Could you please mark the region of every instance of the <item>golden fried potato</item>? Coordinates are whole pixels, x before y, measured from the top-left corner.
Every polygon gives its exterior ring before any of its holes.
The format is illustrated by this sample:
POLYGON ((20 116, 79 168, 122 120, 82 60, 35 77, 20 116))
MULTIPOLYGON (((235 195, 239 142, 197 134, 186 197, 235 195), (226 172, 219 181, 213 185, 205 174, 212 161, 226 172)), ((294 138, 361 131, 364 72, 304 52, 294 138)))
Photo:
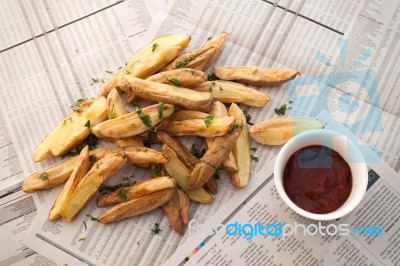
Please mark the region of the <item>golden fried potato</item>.
POLYGON ((78 157, 77 161, 75 165, 72 173, 70 177, 57 197, 55 201, 53 206, 50 211, 49 218, 50 221, 56 220, 61 217, 61 211, 64 205, 69 199, 75 190, 80 181, 86 174, 89 170, 90 166, 89 151, 89 147, 85 146, 78 157))
POLYGON ((203 119, 210 115, 208 113, 192 110, 181 110, 176 112, 175 112, 167 119, 170 121, 179 121, 195 119, 203 119))
POLYGON ((146 80, 159 83, 163 83, 173 85, 175 86, 188 88, 192 87, 197 86, 206 81, 207 81, 207 75, 203 72, 198 70, 187 68, 180 68, 182 69, 177 69, 158 73, 147 78, 146 80))
POLYGON ((64 221, 71 222, 90 200, 98 190, 98 189, 104 181, 118 171, 126 162, 126 155, 120 152, 118 152, 104 157, 95 163, 86 175, 82 178, 71 196, 67 202, 65 202, 61 211, 61 215, 64 221))
POLYGON ((127 114, 127 112, 123 104, 119 94, 117 90, 116 89, 112 89, 108 95, 107 97, 108 109, 108 118, 110 119, 114 119, 120 116, 127 114))
MULTIPOLYGON (((121 187, 126 191, 126 198, 129 200, 135 199, 146 195, 154 192, 169 188, 173 188, 176 187, 176 181, 172 178, 168 176, 163 176, 161 177, 157 177, 149 179, 143 180, 133 185, 125 187, 121 187)), ((100 195, 97 199, 97 207, 103 207, 123 202, 123 199, 120 194, 120 189, 115 191, 111 192, 104 195, 100 195)))
POLYGON ((182 207, 181 204, 179 195, 177 189, 171 198, 166 204, 162 206, 162 208, 168 219, 170 225, 172 229, 176 232, 181 235, 183 235, 184 231, 184 226, 180 213, 182 207))
POLYGON ((128 163, 138 165, 136 164, 153 163, 165 163, 167 162, 167 158, 160 152, 146 147, 128 147, 123 149, 124 154, 127 156, 127 161, 128 163))
POLYGON ((182 190, 178 188, 177 191, 179 196, 180 206, 181 207, 180 212, 180 216, 182 220, 183 224, 188 224, 189 220, 190 201, 189 198, 188 194, 182 190))
POLYGON ((203 92, 209 92, 213 95, 213 99, 220 101, 224 103, 240 103, 255 107, 262 107, 266 105, 270 101, 270 97, 265 93, 261 92, 249 87, 236 83, 228 81, 216 80, 218 81, 210 81, 206 82, 192 89, 203 92))
POLYGON ((318 120, 314 118, 308 117, 293 117, 289 118, 282 118, 268 119, 262 122, 256 124, 251 127, 249 131, 252 138, 256 141, 262 144, 269 145, 283 145, 294 136, 308 130, 317 129, 323 128, 323 124, 318 120))
POLYGON ((121 203, 115 206, 101 215, 97 220, 98 222, 106 224, 113 222, 119 221, 123 219, 137 216, 141 214, 149 212, 165 204, 173 195, 176 189, 177 188, 168 188, 158 191, 154 192, 138 198, 121 203))
POLYGON ((297 70, 292 69, 274 68, 266 68, 255 66, 242 66, 238 67, 215 67, 212 72, 219 78, 223 80, 234 80, 248 84, 262 86, 272 87, 280 85, 288 81, 293 79, 301 73, 297 70))

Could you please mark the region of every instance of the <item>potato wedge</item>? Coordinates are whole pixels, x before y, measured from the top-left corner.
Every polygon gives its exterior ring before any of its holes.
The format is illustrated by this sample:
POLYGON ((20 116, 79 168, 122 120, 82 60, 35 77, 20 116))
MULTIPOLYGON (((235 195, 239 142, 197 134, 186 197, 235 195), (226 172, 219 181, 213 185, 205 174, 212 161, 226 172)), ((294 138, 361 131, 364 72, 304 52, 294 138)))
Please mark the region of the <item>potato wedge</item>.
POLYGON ((123 150, 123 151, 127 157, 127 161, 128 163, 138 165, 136 164, 151 163, 166 163, 167 159, 162 153, 152 149, 145 147, 128 147, 124 149, 123 150))
POLYGON ((157 128, 173 136, 179 136, 190 135, 206 137, 213 137, 225 135, 232 127, 234 123, 234 118, 230 117, 218 118, 214 118, 210 116, 204 119, 196 119, 180 121, 165 121, 157 128))
POLYGON ((159 105, 154 105, 141 109, 143 110, 138 109, 135 111, 108 121, 103 122, 92 128, 92 132, 97 136, 103 138, 116 140, 131 137, 140 134, 148 130, 152 127, 156 125, 163 119, 169 116, 173 113, 174 109, 174 105, 165 104, 164 108, 162 111, 162 116, 160 119, 159 112, 159 105), (146 124, 142 121, 145 120, 146 124))
POLYGON ((256 141, 262 144, 269 145, 283 145, 294 136, 308 130, 317 129, 323 128, 323 124, 318 120, 314 118, 308 117, 293 117, 289 118, 282 118, 268 119, 262 122, 256 124, 251 127, 249 131, 252 138, 256 141))
POLYGON ((181 162, 191 171, 194 167, 199 161, 199 159, 192 154, 190 152, 182 143, 175 139, 170 137, 167 133, 164 132, 159 130, 158 132, 157 130, 156 138, 161 142, 173 150, 181 162))
POLYGON ((156 72, 163 67, 169 62, 178 56, 182 48, 179 46, 172 46, 158 49, 150 55, 132 63, 127 65, 125 68, 105 82, 100 89, 99 95, 106 96, 114 87, 118 90, 125 90, 124 87, 128 85, 123 82, 123 77, 127 76, 131 76, 139 78, 146 78, 156 72))
MULTIPOLYGON (((211 112, 216 118, 227 117, 228 113, 225 106, 222 102, 218 101, 215 101, 212 106, 212 110, 211 112)), ((230 172, 234 172, 238 171, 238 168, 234 157, 232 152, 230 152, 227 158, 223 161, 222 165, 225 171, 230 172)), ((211 190, 216 190, 215 188, 217 185, 216 180, 211 180, 209 185, 209 182, 206 183, 207 188, 211 189, 210 191, 212 192, 211 190)), ((206 144, 207 148, 213 147, 212 146, 212 144, 215 138, 206 138, 206 144)))
MULTIPOLYGON (((65 161, 58 165, 54 167, 36 172, 25 179, 22 185, 22 190, 27 193, 35 192, 41 190, 55 187, 65 182, 69 179, 78 160, 79 155, 65 161)), ((97 149, 90 151, 89 156, 90 154, 91 163, 95 163, 97 161, 101 158, 115 151, 116 150, 110 149, 97 149)))
POLYGON ((46 137, 35 151, 33 157, 34 161, 37 162, 44 160, 51 154, 54 156, 59 156, 64 154, 83 141, 90 133, 90 127, 95 125, 103 121, 107 118, 107 103, 105 97, 98 97, 89 107, 84 109, 80 112, 74 112, 59 123, 53 132, 52 132, 46 137))
POLYGON ((230 116, 234 117, 236 121, 240 121, 243 125, 243 129, 232 150, 234 157, 238 167, 238 171, 236 172, 229 173, 230 178, 232 183, 235 187, 240 188, 244 187, 248 184, 250 176, 251 159, 250 152, 250 146, 249 131, 246 124, 246 118, 242 110, 234 103, 230 105, 229 112, 228 112, 230 116))
POLYGON ((181 235, 183 235, 184 231, 184 226, 180 213, 182 207, 181 204, 179 195, 177 189, 171 198, 166 204, 162 206, 162 208, 168 219, 170 225, 172 229, 176 232, 181 235))
POLYGON ((216 179, 213 175, 205 184, 205 186, 206 190, 213 194, 216 194, 218 191, 218 184, 216 179))
POLYGON ((283 84, 288 81, 293 79, 301 73, 297 70, 292 69, 274 68, 266 68, 255 66, 242 66, 238 67, 215 67, 212 72, 218 77, 223 80, 234 80, 248 84, 262 86, 272 87, 277 86, 283 84))
POLYGON ((123 104, 119 94, 117 90, 116 89, 112 89, 108 95, 107 98, 108 107, 107 109, 108 113, 108 117, 109 119, 113 119, 123 115, 127 114, 127 112, 123 104))
POLYGON ((205 48, 211 47, 215 48, 215 52, 213 54, 209 59, 207 63, 204 67, 203 69, 205 69, 209 66, 216 61, 220 54, 225 44, 228 37, 228 34, 225 32, 223 32, 221 33, 207 41, 203 46, 205 48))
MULTIPOLYGON (((130 200, 141 197, 148 194, 168 188, 172 188, 176 187, 176 181, 172 178, 168 176, 163 176, 161 177, 157 177, 149 179, 143 180, 131 186, 123 187, 126 192, 126 196, 128 200, 130 200)), ((97 199, 97 206, 102 207, 119 203, 123 202, 118 189, 115 191, 111 192, 104 195, 100 195, 97 199)))
POLYGON ((114 142, 116 143, 118 147, 122 148, 135 147, 144 147, 144 146, 143 142, 141 138, 137 136, 133 136, 128 138, 117 140, 114 142))
POLYGON ((64 205, 69 199, 75 190, 80 181, 86 174, 89 170, 90 166, 89 151, 89 147, 85 146, 82 150, 78 158, 73 171, 70 177, 57 197, 50 211, 49 218, 50 221, 54 221, 61 217, 61 211, 64 205))
MULTIPOLYGON (((200 188, 210 179, 221 164, 225 160, 241 133, 243 126, 238 120, 237 123, 230 132, 223 136, 215 138, 214 142, 212 147, 206 151, 200 162, 195 167, 191 173, 187 182, 187 191, 192 191, 200 188)), ((166 154, 163 152, 164 156, 166 154)))
POLYGON ((190 201, 189 198, 188 194, 182 190, 178 188, 177 190, 179 197, 181 210, 180 208, 180 216, 182 220, 183 224, 188 224, 189 220, 190 201))
POLYGON ((167 119, 170 121, 179 121, 195 119, 203 119, 210 115, 208 113, 192 110, 181 110, 176 112, 175 112, 167 119))
MULTIPOLYGON (((204 63, 204 58, 203 54, 207 53, 208 55, 206 58, 207 61, 212 54, 214 51, 215 53, 215 48, 211 47, 206 47, 208 48, 201 48, 191 51, 185 53, 180 55, 171 62, 165 67, 160 71, 169 71, 177 69, 186 68, 194 68, 190 66, 193 62, 196 62, 195 65, 199 65, 198 61, 199 61, 198 57, 199 59, 200 57, 201 63, 204 63), (210 54, 210 50, 212 51, 211 55, 210 54)), ((202 70, 204 69, 198 68, 198 70, 202 70)))
POLYGON ((139 198, 134 199, 117 205, 112 208, 101 215, 97 220, 98 222, 106 224, 113 222, 119 221, 123 219, 132 217, 137 216, 141 214, 149 212, 165 204, 173 195, 176 189, 177 188, 168 188, 163 190, 157 191, 139 198))
POLYGON ((61 215, 64 221, 71 222, 90 200, 104 181, 118 171, 126 162, 126 155, 120 152, 116 152, 118 153, 111 154, 99 160, 80 181, 73 193, 69 199, 64 205, 61 212, 61 215))
POLYGON ((255 107, 262 107, 266 105, 270 101, 270 97, 265 93, 258 91, 254 89, 237 83, 226 81, 216 80, 218 81, 211 81, 205 82, 198 86, 193 88, 193 90, 204 92, 209 91, 213 96, 214 100, 220 101, 224 103, 240 103, 255 107))
POLYGON ((164 167, 170 176, 174 178, 181 189, 188 193, 189 198, 194 201, 202 203, 209 203, 213 201, 213 197, 201 187, 195 190, 188 191, 187 186, 188 179, 190 175, 190 172, 185 166, 178 158, 173 150, 167 146, 163 145, 160 151, 168 158, 168 162, 164 164, 164 167))
POLYGON ((124 79, 127 82, 128 86, 126 91, 131 93, 141 98, 156 101, 177 105, 190 109, 194 110, 207 111, 212 101, 212 97, 210 93, 206 92, 199 92, 195 91, 185 88, 178 87, 171 85, 158 83, 140 79, 130 76, 125 76, 124 79))
POLYGON ((147 78, 146 80, 159 83, 163 83, 173 85, 180 87, 190 88, 191 87, 197 86, 206 81, 207 81, 207 75, 203 72, 198 70, 187 68, 182 68, 180 69, 172 70, 158 73, 147 78))

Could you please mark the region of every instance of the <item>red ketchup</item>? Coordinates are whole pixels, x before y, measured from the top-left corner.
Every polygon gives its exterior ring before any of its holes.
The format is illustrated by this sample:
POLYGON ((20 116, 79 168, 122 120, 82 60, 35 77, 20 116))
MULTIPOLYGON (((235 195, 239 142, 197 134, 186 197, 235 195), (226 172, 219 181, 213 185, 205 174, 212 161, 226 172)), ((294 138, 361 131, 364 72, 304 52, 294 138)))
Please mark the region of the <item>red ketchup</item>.
POLYGON ((295 152, 289 159, 284 170, 283 181, 284 189, 291 200, 302 209, 312 213, 321 214, 329 213, 334 211, 341 207, 348 198, 352 188, 352 178, 350 168, 346 161, 335 151, 327 147, 319 145, 313 145, 301 149, 295 152))

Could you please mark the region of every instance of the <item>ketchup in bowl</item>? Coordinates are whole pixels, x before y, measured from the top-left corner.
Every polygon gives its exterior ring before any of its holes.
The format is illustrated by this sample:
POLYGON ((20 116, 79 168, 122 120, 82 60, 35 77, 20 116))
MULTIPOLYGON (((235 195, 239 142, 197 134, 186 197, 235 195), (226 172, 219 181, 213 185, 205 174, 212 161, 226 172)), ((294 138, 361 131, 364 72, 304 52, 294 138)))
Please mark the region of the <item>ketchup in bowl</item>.
POLYGON ((348 198, 352 189, 352 178, 350 168, 346 161, 335 151, 327 147, 319 145, 315 145, 305 147, 295 152, 288 160, 283 173, 283 183, 284 189, 291 201, 304 210, 313 213, 320 214, 324 214, 332 212, 336 210, 342 206, 348 198))

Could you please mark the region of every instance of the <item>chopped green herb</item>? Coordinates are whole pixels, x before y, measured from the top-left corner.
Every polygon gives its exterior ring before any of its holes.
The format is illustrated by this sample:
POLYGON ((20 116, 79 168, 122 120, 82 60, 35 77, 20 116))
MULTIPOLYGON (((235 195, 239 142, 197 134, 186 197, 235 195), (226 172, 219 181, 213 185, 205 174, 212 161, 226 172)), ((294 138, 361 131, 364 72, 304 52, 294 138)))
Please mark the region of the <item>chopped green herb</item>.
POLYGON ((223 91, 223 88, 221 87, 218 88, 220 89, 218 90, 223 91))
POLYGON ((72 110, 79 113, 83 111, 82 110, 81 105, 88 99, 79 99, 71 106, 72 110))
MULTIPOLYGON (((181 85, 180 81, 175 78, 171 77, 172 78, 166 78, 167 81, 173 85, 179 87, 181 85)), ((168 84, 167 82, 166 84, 168 84)))
POLYGON ((144 141, 143 140, 145 146, 148 147, 153 141, 156 137, 156 131, 157 133, 156 128, 153 128, 148 132, 147 137, 144 141))
POLYGON ((86 232, 87 229, 87 226, 86 221, 83 221, 83 224, 86 232))
POLYGON ((161 102, 158 104, 158 115, 159 119, 162 119, 163 117, 163 111, 166 110, 167 110, 167 106, 165 106, 165 104, 161 102))
POLYGON ((216 168, 214 174, 213 175, 215 179, 219 179, 220 178, 220 174, 221 168, 220 166, 216 168))
POLYGON ((254 75, 258 72, 258 68, 257 68, 253 70, 252 73, 254 75))
POLYGON ((126 70, 125 71, 126 75, 130 75, 132 73, 130 71, 126 70))
POLYGON ((251 155, 249 156, 251 156, 251 160, 253 160, 257 162, 259 161, 259 158, 255 156, 251 155))
POLYGON ((179 61, 175 64, 176 68, 182 68, 186 66, 187 64, 195 59, 195 56, 192 55, 188 57, 183 59, 180 61, 179 61))
POLYGON ((287 109, 287 105, 285 104, 281 104, 281 106, 277 108, 274 109, 275 113, 279 115, 284 115, 286 113, 287 109))
POLYGON ((211 93, 213 89, 211 88, 213 87, 209 87, 208 89, 208 93, 209 91, 211 93))
POLYGON ((87 121, 84 126, 88 128, 90 128, 90 120, 87 120, 87 121))
POLYGON ((239 125, 235 123, 232 128, 233 129, 239 128, 239 125))
POLYGON ((251 121, 252 117, 251 116, 248 112, 244 111, 244 112, 246 119, 246 123, 250 125, 254 125, 251 121))
POLYGON ((109 74, 113 74, 113 71, 108 70, 104 71, 109 74))
POLYGON ((115 119, 116 117, 116 115, 114 109, 114 105, 113 103, 110 111, 109 114, 109 119, 115 119))
POLYGON ((82 237, 78 239, 78 241, 82 241, 87 239, 84 237, 82 237))
POLYGON ((48 180, 48 174, 45 172, 44 172, 40 174, 39 179, 43 180, 41 181, 48 180))
POLYGON ((161 164, 159 163, 157 163, 153 165, 153 169, 155 174, 156 174, 156 176, 160 177, 162 176, 161 171, 161 164))
POLYGON ((135 111, 138 115, 139 117, 146 126, 151 127, 152 127, 152 123, 151 118, 149 115, 143 113, 141 109, 138 106, 137 108, 136 106, 135 111))
POLYGON ((107 192, 112 192, 117 190, 123 187, 127 187, 132 185, 135 183, 126 182, 128 183, 123 183, 112 186, 103 184, 98 188, 99 193, 103 194, 107 192))
POLYGON ((121 188, 118 192, 118 194, 120 197, 122 202, 126 202, 128 201, 127 192, 122 186, 121 188))
POLYGON ((214 116, 212 113, 211 115, 210 115, 205 118, 204 119, 205 124, 207 128, 212 124, 214 116))
POLYGON ((67 118, 69 119, 65 119, 63 122, 63 126, 65 126, 68 121, 73 122, 72 118, 67 118))
POLYGON ((158 223, 156 223, 155 222, 154 227, 155 228, 151 229, 153 235, 159 234, 162 230, 160 228, 158 223))
POLYGON ((91 78, 92 84, 100 82, 99 81, 99 79, 97 78, 91 78))
POLYGON ((88 145, 90 150, 92 150, 96 148, 98 144, 98 138, 93 134, 89 134, 89 136, 80 144, 73 149, 63 155, 63 157, 74 156, 79 155, 83 148, 87 145, 88 145))
POLYGON ((213 73, 211 74, 209 74, 207 78, 209 82, 210 81, 220 80, 220 78, 219 78, 213 73))
POLYGON ((198 158, 202 158, 204 155, 206 151, 206 149, 204 148, 200 150, 198 149, 194 143, 191 145, 190 152, 190 153, 194 155, 194 156, 198 158))
POLYGON ((97 218, 96 218, 89 214, 86 214, 86 218, 87 217, 92 221, 97 221, 97 218))
POLYGON ((254 147, 249 150, 256 152, 254 151, 257 151, 257 148, 254 147))
POLYGON ((98 170, 100 165, 101 164, 99 164, 97 161, 95 165, 98 170))
POLYGON ((207 41, 211 40, 213 37, 211 36, 207 38, 207 41))
POLYGON ((155 42, 152 46, 152 52, 155 52, 156 49, 159 45, 156 43, 155 42))
POLYGON ((294 101, 289 101, 289 104, 292 104, 293 102, 294 101))

